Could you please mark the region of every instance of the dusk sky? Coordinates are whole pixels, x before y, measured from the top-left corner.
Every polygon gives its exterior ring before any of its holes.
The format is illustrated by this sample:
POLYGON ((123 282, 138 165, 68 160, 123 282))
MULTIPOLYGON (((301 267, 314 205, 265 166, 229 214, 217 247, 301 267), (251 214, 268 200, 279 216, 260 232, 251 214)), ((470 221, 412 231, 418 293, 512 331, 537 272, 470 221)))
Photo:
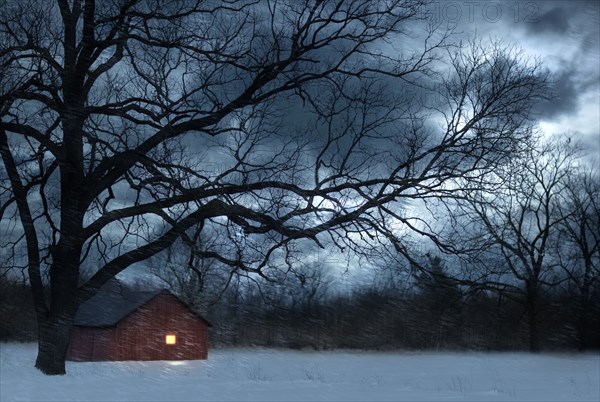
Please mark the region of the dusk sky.
MULTIPOLYGON (((456 32, 451 41, 466 40, 477 38, 485 42, 499 40, 507 46, 513 45, 523 50, 528 57, 540 59, 543 65, 551 74, 553 99, 538 107, 539 127, 546 135, 561 136, 569 135, 574 141, 580 141, 591 163, 597 163, 600 152, 600 43, 599 20, 600 2, 594 0, 558 1, 441 1, 433 2, 425 8, 425 12, 439 24, 440 33, 449 27, 456 32)), ((339 268, 343 271, 350 267, 351 274, 341 281, 348 280, 350 285, 362 280, 362 273, 368 277, 363 280, 372 281, 372 273, 369 269, 356 271, 352 266, 367 266, 375 261, 353 261, 353 256, 341 255, 335 250, 316 250, 305 255, 306 260, 339 268)), ((288 122, 303 122, 305 117, 300 110, 288 111, 288 122)), ((396 47, 403 51, 404 44, 396 47)), ((134 268, 132 272, 140 273, 134 268)), ((219 155, 211 155, 217 159, 219 155)), ((422 245, 426 249, 430 246, 422 245)))
MULTIPOLYGON (((550 71, 552 100, 545 102, 537 108, 538 127, 547 136, 563 137, 568 136, 580 143, 590 163, 598 164, 600 160, 600 42, 599 20, 600 2, 596 0, 494 1, 483 0, 479 1, 435 1, 426 7, 429 16, 440 25, 439 30, 454 29, 456 37, 452 40, 462 39, 466 41, 476 38, 485 41, 499 41, 508 46, 514 45, 525 52, 526 56, 540 59, 544 67, 550 71)), ((320 253, 315 259, 334 265, 345 266, 347 259, 335 254, 320 253)), ((372 280, 371 273, 351 269, 352 275, 346 279, 350 285, 361 280, 361 272, 367 276, 364 280, 372 280)), ((418 242, 420 251, 428 250, 425 239, 418 242)), ((428 213, 417 204, 412 205, 423 216, 428 213)), ((357 265, 370 265, 365 260, 357 265)))
POLYGON ((566 1, 560 0, 528 1, 438 1, 429 6, 433 15, 448 23, 456 23, 457 30, 463 32, 467 36, 477 35, 484 38, 500 39, 508 44, 515 44, 523 49, 528 55, 540 57, 544 65, 551 71, 555 98, 540 110, 540 127, 546 134, 558 134, 571 133, 574 139, 580 139, 586 148, 590 150, 590 157, 597 158, 600 152, 600 52, 599 16, 600 4, 597 0, 582 0, 566 1))

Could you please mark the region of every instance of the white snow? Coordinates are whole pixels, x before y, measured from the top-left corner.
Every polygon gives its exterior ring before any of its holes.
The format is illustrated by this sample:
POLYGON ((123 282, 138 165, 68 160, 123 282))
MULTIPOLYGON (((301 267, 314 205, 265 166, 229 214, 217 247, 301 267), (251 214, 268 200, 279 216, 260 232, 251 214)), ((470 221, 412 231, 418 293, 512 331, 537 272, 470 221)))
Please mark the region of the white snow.
POLYGON ((255 349, 226 349, 210 350, 208 361, 67 363, 67 376, 46 377, 33 368, 36 352, 35 344, 1 343, 0 348, 0 401, 106 401, 110 400, 133 401, 194 401, 198 400, 289 401, 354 401, 358 400, 425 401, 600 401, 600 357, 599 353, 577 354, 477 353, 347 352, 313 352, 255 349))

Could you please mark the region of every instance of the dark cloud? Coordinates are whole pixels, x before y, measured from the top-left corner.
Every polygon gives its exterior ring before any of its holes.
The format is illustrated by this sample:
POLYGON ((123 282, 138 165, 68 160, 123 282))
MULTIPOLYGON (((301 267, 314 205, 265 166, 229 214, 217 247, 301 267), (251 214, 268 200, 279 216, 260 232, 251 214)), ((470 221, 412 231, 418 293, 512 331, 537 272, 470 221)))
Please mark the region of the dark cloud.
POLYGON ((554 1, 547 1, 527 2, 519 10, 527 14, 527 18, 516 18, 514 22, 526 22, 520 25, 525 27, 527 33, 537 35, 546 35, 559 36, 569 34, 598 33, 598 15, 600 11, 600 1, 596 0, 568 0, 566 1, 556 0, 554 1))
POLYGON ((581 104, 582 96, 587 96, 590 92, 597 92, 600 79, 600 73, 598 69, 599 35, 598 23, 600 8, 600 3, 596 0, 590 1, 577 0, 573 1, 555 1, 531 3, 539 7, 533 21, 522 25, 524 35, 523 40, 527 42, 527 37, 537 37, 530 42, 539 46, 539 50, 551 64, 552 75, 549 93, 550 99, 539 104, 537 108, 538 115, 542 120, 555 121, 566 116, 578 114, 581 104), (552 63, 558 60, 558 65, 552 63))
POLYGON ((566 34, 571 28, 570 20, 574 13, 573 9, 569 9, 561 7, 555 7, 547 11, 536 16, 535 19, 526 25, 528 32, 535 34, 566 34))
POLYGON ((548 94, 549 98, 536 106, 535 111, 539 118, 550 121, 555 120, 566 114, 577 112, 578 102, 578 97, 581 92, 581 81, 575 65, 569 63, 569 65, 553 74, 551 78, 549 93, 548 94))

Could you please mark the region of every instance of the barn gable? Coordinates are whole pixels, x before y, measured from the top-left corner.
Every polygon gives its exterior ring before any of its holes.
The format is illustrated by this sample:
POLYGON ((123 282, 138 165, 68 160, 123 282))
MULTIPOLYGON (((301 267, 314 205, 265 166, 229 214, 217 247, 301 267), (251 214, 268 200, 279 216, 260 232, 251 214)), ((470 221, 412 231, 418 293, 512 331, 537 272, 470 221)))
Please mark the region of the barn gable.
POLYGON ((114 326, 122 319, 157 295, 162 291, 140 292, 135 292, 121 289, 117 291, 108 291, 100 292, 81 305, 75 317, 74 324, 78 326, 93 327, 97 327, 114 326))
POLYGON ((202 317, 191 310, 181 301, 168 291, 136 292, 130 291, 118 286, 108 286, 81 306, 76 315, 67 356, 67 360, 85 361, 144 360, 183 360, 206 359, 208 346, 208 328, 210 324, 202 317))

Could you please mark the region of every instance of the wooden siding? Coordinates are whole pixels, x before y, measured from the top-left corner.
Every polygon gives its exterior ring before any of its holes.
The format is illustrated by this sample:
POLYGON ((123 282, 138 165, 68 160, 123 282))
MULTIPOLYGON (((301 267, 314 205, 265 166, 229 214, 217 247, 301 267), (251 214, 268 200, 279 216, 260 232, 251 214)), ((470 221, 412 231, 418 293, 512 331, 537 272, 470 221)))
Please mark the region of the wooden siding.
POLYGON ((167 293, 158 295, 120 321, 113 327, 104 328, 82 327, 74 327, 67 356, 67 360, 82 361, 152 360, 189 360, 206 359, 208 352, 208 327, 206 321, 193 313, 175 297, 167 293), (165 340, 166 334, 175 334, 177 338, 176 345, 166 345, 165 340))

